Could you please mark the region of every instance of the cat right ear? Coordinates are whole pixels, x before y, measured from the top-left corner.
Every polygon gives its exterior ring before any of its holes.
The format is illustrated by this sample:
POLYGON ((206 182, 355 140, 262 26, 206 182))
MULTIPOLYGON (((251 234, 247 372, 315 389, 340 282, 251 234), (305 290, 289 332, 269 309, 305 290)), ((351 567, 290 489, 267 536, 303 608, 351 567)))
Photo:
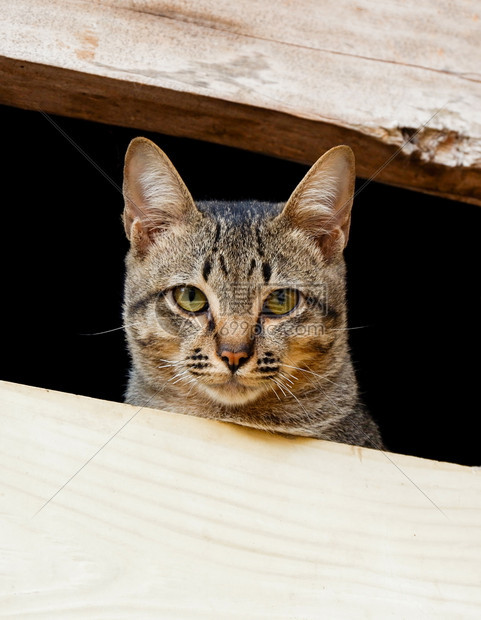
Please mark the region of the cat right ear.
POLYGON ((355 169, 354 154, 348 146, 341 145, 331 149, 318 159, 294 191, 280 216, 286 218, 293 227, 301 230, 309 236, 320 248, 327 259, 341 253, 347 243, 349 231, 351 210, 353 199, 355 179, 355 169))
POLYGON ((143 254, 156 237, 170 229, 177 228, 189 222, 194 214, 199 215, 191 195, 171 162, 162 150, 146 138, 139 137, 132 140, 126 152, 124 171, 123 192, 125 203, 123 219, 126 234, 132 245, 143 254))

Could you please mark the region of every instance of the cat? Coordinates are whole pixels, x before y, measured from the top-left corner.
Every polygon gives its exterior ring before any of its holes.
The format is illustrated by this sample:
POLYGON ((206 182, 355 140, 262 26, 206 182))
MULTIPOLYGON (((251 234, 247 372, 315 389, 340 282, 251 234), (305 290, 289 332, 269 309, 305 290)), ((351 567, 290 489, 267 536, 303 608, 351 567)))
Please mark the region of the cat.
POLYGON ((123 190, 125 202, 123 222, 131 246, 126 258, 124 321, 132 365, 125 399, 127 403, 239 424, 286 435, 304 436, 382 449, 380 432, 361 402, 347 342, 344 249, 348 239, 355 178, 354 154, 348 146, 336 146, 323 155, 311 168, 285 204, 250 201, 238 202, 207 201, 196 204, 170 160, 152 141, 138 137, 129 144, 125 159, 123 190))

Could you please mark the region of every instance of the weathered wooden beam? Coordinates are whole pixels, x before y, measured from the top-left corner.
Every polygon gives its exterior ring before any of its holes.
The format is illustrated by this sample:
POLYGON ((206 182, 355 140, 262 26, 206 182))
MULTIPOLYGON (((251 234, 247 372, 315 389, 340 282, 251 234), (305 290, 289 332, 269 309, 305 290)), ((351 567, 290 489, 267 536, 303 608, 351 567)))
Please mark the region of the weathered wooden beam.
POLYGON ((481 205, 481 13, 471 1, 423 0, 400 3, 342 0, 319 3, 312 0, 243 0, 238 2, 199 0, 194 4, 179 0, 113 0, 109 2, 46 0, 0 0, 2 19, 0 26, 0 103, 212 141, 311 164, 325 149, 342 142, 350 144, 356 153, 360 176, 481 205))
POLYGON ((7 383, 0 383, 0 559, 0 616, 7 618, 88 618, 271 619, 279 620, 333 618, 479 618, 481 614, 481 471, 460 466, 302 438, 288 439, 227 424, 7 383))

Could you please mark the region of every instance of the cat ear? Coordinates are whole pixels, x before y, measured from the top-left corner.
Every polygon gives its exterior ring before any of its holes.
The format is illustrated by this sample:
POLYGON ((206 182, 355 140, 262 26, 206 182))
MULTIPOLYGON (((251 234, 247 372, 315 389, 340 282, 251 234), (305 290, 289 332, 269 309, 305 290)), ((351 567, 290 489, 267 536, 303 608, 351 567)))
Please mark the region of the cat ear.
POLYGON ((326 153, 314 164, 294 191, 283 210, 281 216, 286 217, 291 225, 308 233, 320 246, 325 256, 329 257, 342 252, 347 243, 349 231, 351 210, 353 199, 355 179, 355 163, 353 151, 347 146, 337 146, 326 153))
POLYGON ((126 234, 131 243, 144 251, 157 235, 171 228, 188 222, 194 214, 199 215, 191 195, 171 162, 162 150, 146 138, 138 137, 131 141, 127 150, 125 160, 123 190, 125 205, 123 218, 126 234))

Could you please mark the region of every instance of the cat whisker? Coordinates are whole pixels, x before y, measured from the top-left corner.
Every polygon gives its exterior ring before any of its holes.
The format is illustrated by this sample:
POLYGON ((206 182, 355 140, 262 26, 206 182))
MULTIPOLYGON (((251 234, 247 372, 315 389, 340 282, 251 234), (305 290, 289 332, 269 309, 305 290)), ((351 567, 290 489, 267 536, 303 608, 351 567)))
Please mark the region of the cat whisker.
POLYGON ((172 385, 174 385, 180 381, 184 379, 184 377, 181 377, 179 378, 175 381, 173 381, 172 385))
POLYGON ((286 374, 279 372, 279 376, 281 377, 291 385, 291 386, 295 384, 294 383, 286 374))
POLYGON ((361 325, 363 326, 358 326, 339 328, 330 328, 326 331, 349 331, 353 330, 364 329, 370 327, 370 325, 361 325))
POLYGON ((177 365, 181 364, 184 362, 181 360, 169 360, 161 358, 159 358, 159 361, 164 362, 166 362, 166 364, 161 366, 156 367, 158 368, 173 367, 177 365))
MULTIPOLYGON (((328 395, 324 389, 319 385, 315 385, 311 379, 310 382, 315 389, 319 390, 325 399, 326 398, 337 410, 341 411, 334 401, 328 397, 328 395)), ((303 369, 299 367, 292 366, 292 368, 295 368, 303 372, 311 374, 320 378, 325 379, 331 383, 335 386, 338 386, 338 384, 328 378, 324 375, 321 375, 310 370, 303 369)), ((309 420, 309 416, 306 411, 307 416, 309 420)))
POLYGON ((339 384, 337 382, 333 381, 325 374, 326 375, 321 375, 317 373, 314 373, 308 366, 309 370, 304 370, 304 372, 307 372, 316 376, 330 383, 335 386, 339 386, 339 384))
MULTIPOLYGON (((370 446, 381 451, 385 455, 387 459, 397 467, 402 474, 408 478, 427 498, 434 506, 440 510, 438 506, 404 473, 389 457, 387 453, 382 449, 382 445, 379 445, 376 440, 372 438, 362 429, 360 429, 361 431, 366 437, 370 442, 370 446)), ((321 392, 326 400, 335 408, 341 413, 342 413, 340 408, 335 401, 330 398, 327 393, 323 390, 321 386, 316 385, 315 387, 321 392)), ((302 371, 309 373, 327 380, 334 385, 339 386, 336 382, 332 381, 325 376, 322 376, 310 370, 308 370, 297 368, 302 371)))
POLYGON ((289 388, 285 387, 285 388, 297 402, 305 414, 309 422, 312 422, 312 420, 308 412, 303 406, 300 401, 296 396, 289 388))
POLYGON ((170 380, 169 378, 169 382, 173 381, 172 385, 176 384, 176 383, 184 378, 184 376, 188 374, 188 372, 189 371, 185 370, 179 373, 175 374, 170 380), (172 380, 177 379, 174 381, 172 380))
MULTIPOLYGON (((298 370, 305 373, 311 374, 332 384, 333 385, 338 386, 339 384, 333 381, 326 376, 328 375, 322 375, 318 373, 316 373, 309 369, 305 369, 298 367, 291 366, 284 364, 286 366, 297 369, 298 370)), ((324 395, 324 392, 321 387, 316 385, 317 390, 318 388, 324 395)))
POLYGON ((85 333, 79 335, 83 336, 91 336, 102 335, 125 329, 125 328, 141 324, 141 321, 136 321, 136 322, 128 324, 124 324, 119 327, 118 327, 111 329, 93 333, 85 333))
POLYGON ((330 383, 335 386, 339 386, 339 384, 337 382, 333 381, 329 378, 327 376, 323 376, 322 378, 330 383))
POLYGON ((186 385, 190 385, 192 386, 187 394, 188 395, 190 394, 192 390, 194 385, 197 381, 196 378, 191 376, 189 377, 182 376, 179 380, 183 380, 185 384, 186 385))
POLYGON ((308 373, 318 377, 319 378, 323 379, 326 378, 325 375, 321 375, 310 370, 307 370, 303 368, 296 366, 294 366, 287 364, 284 363, 283 366, 301 371, 302 372, 308 373))
POLYGON ((311 424, 312 420, 308 412, 297 397, 292 391, 292 390, 283 383, 277 379, 277 380, 273 378, 272 379, 281 390, 284 395, 287 396, 286 392, 292 396, 296 401, 297 402, 304 413, 307 419, 311 424))
POLYGON ((285 397, 286 396, 288 395, 286 393, 283 388, 284 387, 286 386, 281 385, 280 381, 276 379, 272 378, 272 380, 279 388, 285 397))
POLYGON ((275 395, 279 401, 281 400, 279 396, 274 387, 275 386, 270 385, 272 386, 270 386, 275 395))
POLYGON ((188 392, 187 391, 186 397, 189 397, 192 392, 193 388, 194 390, 195 381, 189 381, 186 383, 191 384, 191 386, 188 392))
POLYGON ((175 374, 167 380, 169 381, 169 382, 178 377, 183 375, 187 374, 188 371, 186 369, 175 374))

